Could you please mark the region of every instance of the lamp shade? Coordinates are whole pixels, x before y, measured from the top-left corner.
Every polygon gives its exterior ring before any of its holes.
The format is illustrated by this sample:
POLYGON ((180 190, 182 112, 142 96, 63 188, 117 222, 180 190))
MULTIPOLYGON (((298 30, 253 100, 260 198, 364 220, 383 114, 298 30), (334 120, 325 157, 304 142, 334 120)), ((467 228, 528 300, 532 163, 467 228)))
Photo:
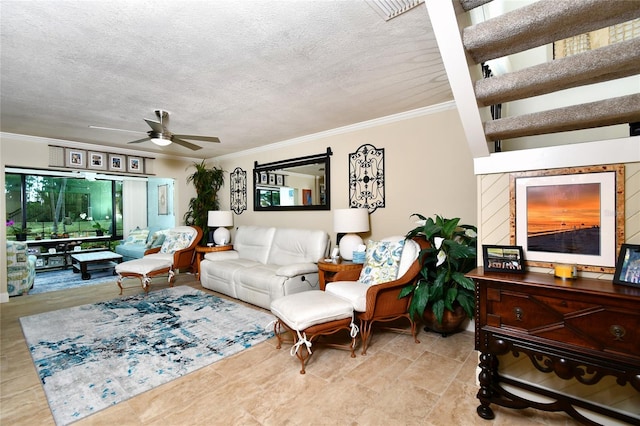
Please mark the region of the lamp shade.
POLYGON ((233 215, 231 211, 208 211, 208 220, 207 225, 210 227, 224 227, 233 226, 233 215))
POLYGON ((337 233, 347 233, 340 239, 339 246, 340 256, 346 260, 353 260, 353 251, 364 242, 356 233, 369 231, 369 213, 367 209, 334 209, 334 231, 337 233))
POLYGON ((334 226, 334 232, 339 233, 351 233, 368 232, 370 228, 369 225, 369 214, 368 209, 354 209, 349 208, 345 209, 335 209, 334 212, 333 222, 334 226))

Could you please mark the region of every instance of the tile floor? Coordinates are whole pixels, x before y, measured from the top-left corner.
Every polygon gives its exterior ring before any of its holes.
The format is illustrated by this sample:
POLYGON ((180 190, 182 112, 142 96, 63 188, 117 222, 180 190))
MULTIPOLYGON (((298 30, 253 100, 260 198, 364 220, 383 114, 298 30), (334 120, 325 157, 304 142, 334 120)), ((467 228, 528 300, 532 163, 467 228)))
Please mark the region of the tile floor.
MULTIPOLYGON (((577 423, 563 414, 545 413, 530 409, 518 411, 493 407, 497 418, 491 422, 479 418, 475 411, 477 404, 475 378, 477 355, 473 348, 473 333, 465 332, 443 338, 436 334, 419 332, 420 344, 414 344, 410 336, 381 331, 375 333, 367 355, 350 358, 348 352, 330 349, 317 349, 307 367, 307 374, 300 375, 298 358, 291 357, 287 346, 277 351, 275 338, 81 420, 76 425, 104 424, 133 425, 285 425, 513 425, 572 425, 577 423)), ((0 425, 54 425, 44 394, 24 340, 18 318, 22 316, 115 298, 119 293, 114 283, 15 298, 0 306, 1 334, 0 345, 0 425)), ((175 283, 203 289, 191 275, 181 274, 175 283)), ((142 290, 131 283, 124 294, 133 294, 142 290)), ((152 285, 152 290, 167 286, 161 281, 152 285)))

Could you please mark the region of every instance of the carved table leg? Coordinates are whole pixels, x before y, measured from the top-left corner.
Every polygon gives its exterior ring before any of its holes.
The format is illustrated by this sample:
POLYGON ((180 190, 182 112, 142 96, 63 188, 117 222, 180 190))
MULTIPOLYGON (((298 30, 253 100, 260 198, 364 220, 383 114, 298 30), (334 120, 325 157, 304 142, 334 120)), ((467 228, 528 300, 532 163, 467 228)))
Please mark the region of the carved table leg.
POLYGON ((497 367, 497 359, 494 355, 486 353, 480 353, 480 362, 479 364, 481 371, 478 376, 480 384, 480 388, 477 394, 477 398, 479 399, 481 404, 477 408, 477 412, 479 416, 485 419, 494 419, 495 415, 490 407, 490 402, 492 395, 491 385, 492 385, 494 373, 497 367))

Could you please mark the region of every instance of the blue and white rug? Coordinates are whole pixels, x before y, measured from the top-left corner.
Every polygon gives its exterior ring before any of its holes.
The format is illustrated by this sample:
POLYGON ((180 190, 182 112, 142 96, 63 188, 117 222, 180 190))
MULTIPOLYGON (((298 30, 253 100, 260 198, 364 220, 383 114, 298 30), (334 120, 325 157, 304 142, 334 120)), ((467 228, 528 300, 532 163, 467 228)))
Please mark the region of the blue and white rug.
POLYGON ((275 318, 270 314, 213 296, 187 286, 180 286, 112 300, 20 318, 24 334, 46 394, 55 421, 58 425, 70 423, 250 347, 273 336, 269 323, 275 318))

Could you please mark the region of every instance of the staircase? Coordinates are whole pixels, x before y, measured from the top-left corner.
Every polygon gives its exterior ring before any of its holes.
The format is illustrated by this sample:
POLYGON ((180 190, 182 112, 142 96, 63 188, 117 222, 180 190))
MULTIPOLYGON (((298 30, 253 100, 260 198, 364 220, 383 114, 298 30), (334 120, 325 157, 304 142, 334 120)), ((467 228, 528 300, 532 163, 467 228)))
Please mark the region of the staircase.
POLYGON ((545 110, 493 119, 488 111, 490 106, 506 104, 577 87, 589 91, 589 85, 640 75, 640 37, 608 45, 584 52, 483 79, 480 66, 488 61, 509 56, 570 37, 640 18, 640 1, 631 0, 541 0, 471 26, 470 11, 492 0, 426 0, 427 7, 467 138, 474 158, 487 156, 498 146, 494 142, 509 139, 640 122, 640 80, 633 79, 628 94, 565 106, 547 105, 545 110))

